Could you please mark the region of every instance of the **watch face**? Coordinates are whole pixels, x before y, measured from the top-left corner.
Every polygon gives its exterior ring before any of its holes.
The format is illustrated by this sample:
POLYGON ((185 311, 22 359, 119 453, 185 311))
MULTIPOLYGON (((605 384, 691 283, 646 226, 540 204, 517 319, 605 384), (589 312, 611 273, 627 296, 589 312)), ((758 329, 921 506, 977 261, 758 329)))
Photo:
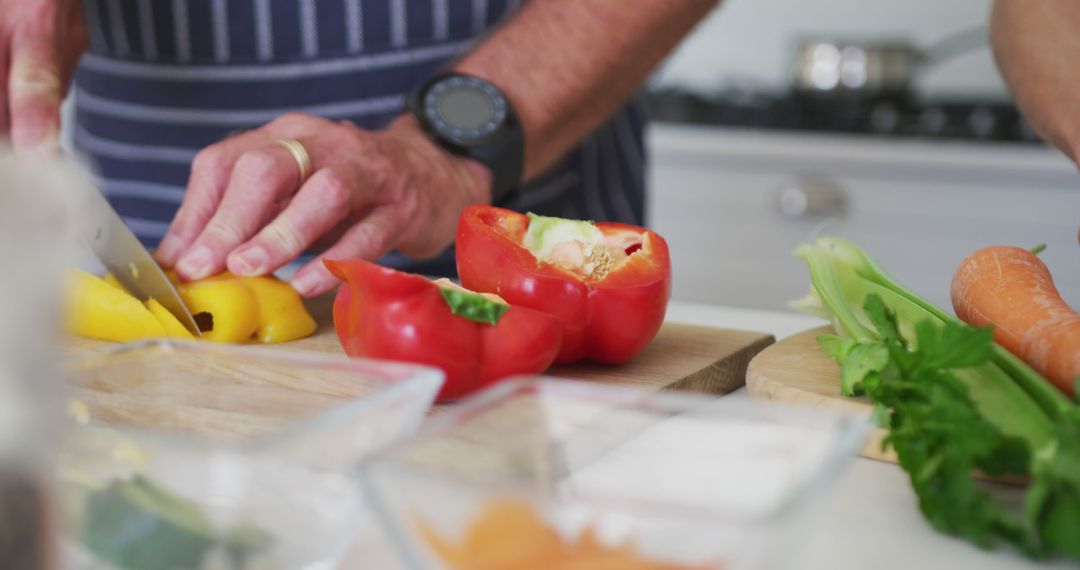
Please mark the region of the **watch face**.
POLYGON ((507 103, 502 94, 487 82, 471 77, 454 76, 440 81, 432 86, 424 96, 424 113, 430 123, 441 135, 465 145, 484 140, 496 132, 507 116, 507 103))

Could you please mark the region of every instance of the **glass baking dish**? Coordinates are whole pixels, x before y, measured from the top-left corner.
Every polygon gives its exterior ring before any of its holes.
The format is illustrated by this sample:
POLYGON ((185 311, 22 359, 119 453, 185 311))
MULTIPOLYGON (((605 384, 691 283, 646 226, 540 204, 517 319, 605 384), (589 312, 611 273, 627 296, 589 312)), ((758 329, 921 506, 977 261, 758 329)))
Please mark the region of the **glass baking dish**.
MULTIPOLYGON (((634 555, 667 568, 791 568, 816 500, 858 449, 868 430, 868 418, 754 403, 740 398, 712 399, 693 395, 642 391, 587 383, 534 377, 510 381, 432 419, 416 437, 375 456, 362 467, 361 482, 369 489, 402 568, 468 568, 471 555, 507 556, 516 541, 534 540, 522 535, 523 519, 482 518, 498 510, 529 509, 568 544, 580 546, 595 538, 607 549, 631 548, 634 555), (481 519, 487 536, 474 526, 481 519)), ((516 560, 512 568, 543 567, 516 560)))
POLYGON ((69 413, 74 419, 58 468, 66 528, 64 568, 148 570, 270 569, 305 570, 332 568, 356 530, 365 509, 355 478, 355 466, 370 453, 412 435, 427 413, 442 382, 442 372, 424 367, 263 348, 164 341, 144 341, 121 346, 106 354, 79 361, 68 369, 73 391, 69 413))

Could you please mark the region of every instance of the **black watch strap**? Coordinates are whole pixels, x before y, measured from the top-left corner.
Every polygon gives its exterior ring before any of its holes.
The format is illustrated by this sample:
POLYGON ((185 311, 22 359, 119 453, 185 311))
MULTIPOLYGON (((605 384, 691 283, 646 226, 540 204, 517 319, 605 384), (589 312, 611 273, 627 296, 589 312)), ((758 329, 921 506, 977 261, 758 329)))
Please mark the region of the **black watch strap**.
POLYGON ((523 175, 525 138, 523 128, 510 102, 497 87, 486 81, 466 74, 451 72, 437 75, 427 81, 408 98, 407 108, 417 119, 424 131, 438 144, 452 153, 475 160, 486 166, 492 174, 491 194, 493 205, 504 205, 511 201, 519 192, 523 175), (432 88, 441 83, 456 78, 465 78, 470 82, 483 85, 483 90, 501 98, 502 118, 491 132, 480 138, 456 137, 447 132, 429 116, 430 109, 425 109, 424 102, 432 88))
POLYGON ((512 120, 515 124, 489 145, 474 147, 466 155, 486 166, 492 174, 492 205, 504 206, 519 194, 523 175, 524 161, 524 132, 517 124, 518 118, 512 112, 507 119, 512 120))

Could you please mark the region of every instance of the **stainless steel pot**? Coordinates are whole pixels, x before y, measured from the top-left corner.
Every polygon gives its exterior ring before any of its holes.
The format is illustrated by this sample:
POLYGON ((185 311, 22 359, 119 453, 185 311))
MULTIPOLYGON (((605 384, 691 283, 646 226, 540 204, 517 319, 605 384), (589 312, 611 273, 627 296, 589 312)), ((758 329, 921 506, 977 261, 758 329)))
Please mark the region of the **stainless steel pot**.
POLYGON ((793 69, 793 87, 801 93, 815 93, 832 95, 846 93, 870 96, 900 94, 907 92, 918 69, 925 59, 923 53, 913 45, 903 42, 873 43, 815 39, 809 39, 798 42, 793 69))
POLYGON ((792 84, 797 92, 808 94, 839 95, 848 94, 866 97, 901 95, 908 93, 914 80, 925 68, 967 51, 987 44, 986 27, 974 27, 952 34, 925 49, 903 40, 889 41, 858 41, 829 38, 805 38, 797 43, 792 70, 792 84))

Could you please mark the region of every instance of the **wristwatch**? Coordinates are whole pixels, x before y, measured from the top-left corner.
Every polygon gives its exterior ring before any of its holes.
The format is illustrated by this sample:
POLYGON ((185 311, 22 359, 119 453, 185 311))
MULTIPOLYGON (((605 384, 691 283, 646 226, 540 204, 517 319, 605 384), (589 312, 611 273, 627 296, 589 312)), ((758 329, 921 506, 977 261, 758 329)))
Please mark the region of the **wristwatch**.
POLYGON ((408 110, 415 116, 426 133, 438 144, 452 153, 475 160, 485 165, 492 174, 492 204, 504 205, 516 195, 520 187, 524 162, 524 135, 522 126, 508 98, 492 83, 467 74, 450 72, 434 76, 413 93, 407 103, 408 110))

